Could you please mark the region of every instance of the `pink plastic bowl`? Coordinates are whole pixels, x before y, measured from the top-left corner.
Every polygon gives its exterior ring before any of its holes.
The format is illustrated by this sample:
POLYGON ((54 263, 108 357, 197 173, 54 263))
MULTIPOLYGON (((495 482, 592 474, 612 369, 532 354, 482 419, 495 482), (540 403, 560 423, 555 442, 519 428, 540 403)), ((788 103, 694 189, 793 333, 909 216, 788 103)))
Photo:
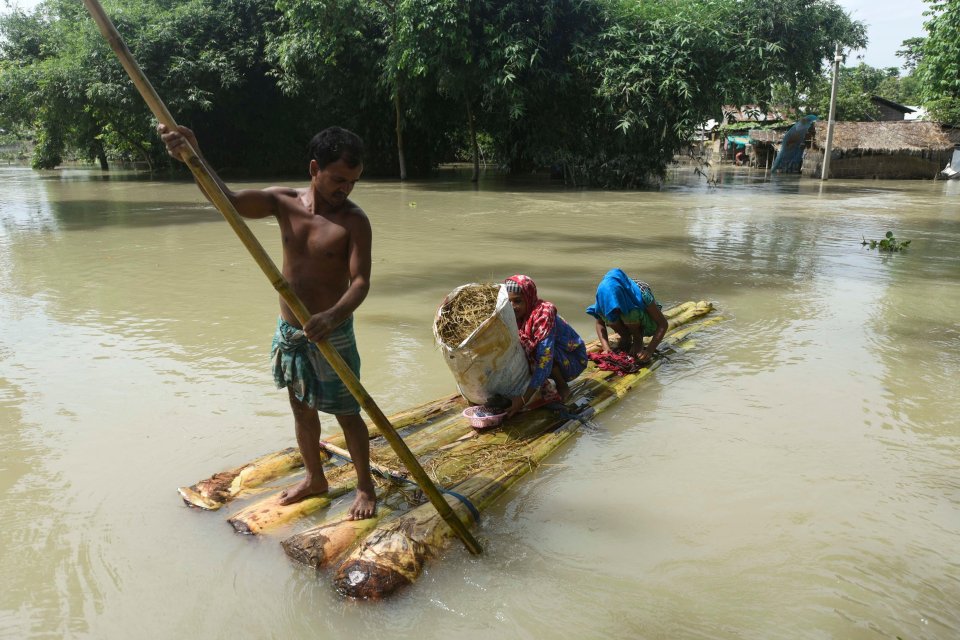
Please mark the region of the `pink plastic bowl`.
POLYGON ((499 414, 487 416, 477 416, 476 413, 479 408, 478 406, 471 406, 463 411, 462 415, 467 418, 473 428, 479 430, 492 428, 500 425, 506 416, 506 412, 499 414))

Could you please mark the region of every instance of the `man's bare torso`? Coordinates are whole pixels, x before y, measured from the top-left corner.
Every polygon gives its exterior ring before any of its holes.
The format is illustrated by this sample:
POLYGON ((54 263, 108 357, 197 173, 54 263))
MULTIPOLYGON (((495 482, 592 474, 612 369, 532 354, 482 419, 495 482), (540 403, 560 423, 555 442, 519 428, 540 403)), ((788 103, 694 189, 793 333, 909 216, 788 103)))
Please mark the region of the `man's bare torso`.
MULTIPOLYGON (((349 267, 351 235, 359 218, 366 216, 352 201, 346 200, 343 205, 332 211, 313 214, 310 189, 286 189, 278 193, 279 209, 277 213, 283 245, 283 263, 282 272, 296 294, 304 303, 311 313, 327 310, 339 300, 350 285, 349 267)), ((299 327, 298 320, 281 297, 281 315, 287 321, 299 327)))

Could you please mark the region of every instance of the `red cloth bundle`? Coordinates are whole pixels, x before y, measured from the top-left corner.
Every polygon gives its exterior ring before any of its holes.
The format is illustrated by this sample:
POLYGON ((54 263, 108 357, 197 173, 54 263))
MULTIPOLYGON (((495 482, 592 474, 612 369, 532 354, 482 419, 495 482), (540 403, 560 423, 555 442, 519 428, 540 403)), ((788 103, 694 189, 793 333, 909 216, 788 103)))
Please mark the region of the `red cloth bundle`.
POLYGON ((607 371, 613 371, 621 376, 630 373, 634 373, 640 370, 643 366, 636 358, 625 353, 620 353, 611 352, 607 353, 592 353, 588 354, 589 359, 595 363, 599 369, 607 371))

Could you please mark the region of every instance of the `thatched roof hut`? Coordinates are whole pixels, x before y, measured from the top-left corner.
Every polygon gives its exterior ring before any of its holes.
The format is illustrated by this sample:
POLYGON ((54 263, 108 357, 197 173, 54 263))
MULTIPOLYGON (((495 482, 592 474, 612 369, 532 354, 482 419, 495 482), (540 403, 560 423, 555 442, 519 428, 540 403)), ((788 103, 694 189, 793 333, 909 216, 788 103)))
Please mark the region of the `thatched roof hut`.
POLYGON ((788 127, 785 126, 780 129, 762 129, 751 130, 749 134, 752 143, 759 143, 778 144, 782 141, 785 131, 788 127))
MULTIPOLYGON (((836 122, 834 126, 833 150, 851 151, 858 150, 865 153, 894 154, 903 152, 918 153, 952 148, 952 144, 940 125, 934 122, 914 121, 882 121, 878 122, 836 122)), ((814 124, 814 148, 824 148, 826 140, 827 127, 825 122, 820 121, 814 124)))
MULTIPOLYGON (((829 178, 842 178, 933 179, 951 159, 953 144, 938 124, 932 122, 912 121, 888 121, 884 122, 835 122, 829 178)), ((802 174, 818 178, 822 170, 823 152, 826 143, 827 123, 817 121, 810 149, 805 153, 802 174)))

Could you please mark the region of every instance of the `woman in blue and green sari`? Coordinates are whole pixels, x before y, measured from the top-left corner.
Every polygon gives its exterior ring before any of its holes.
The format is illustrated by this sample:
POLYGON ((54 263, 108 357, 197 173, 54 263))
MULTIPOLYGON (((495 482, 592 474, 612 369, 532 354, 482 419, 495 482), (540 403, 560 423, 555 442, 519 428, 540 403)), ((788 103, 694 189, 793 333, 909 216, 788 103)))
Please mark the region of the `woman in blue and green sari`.
POLYGON ((620 339, 617 350, 635 357, 642 363, 649 362, 666 333, 668 324, 648 284, 630 279, 621 269, 615 268, 606 273, 597 288, 595 304, 587 308, 586 312, 596 319, 596 330, 604 354, 614 350, 610 348, 607 326, 619 333, 620 339), (644 345, 645 336, 650 336, 649 344, 644 345))

